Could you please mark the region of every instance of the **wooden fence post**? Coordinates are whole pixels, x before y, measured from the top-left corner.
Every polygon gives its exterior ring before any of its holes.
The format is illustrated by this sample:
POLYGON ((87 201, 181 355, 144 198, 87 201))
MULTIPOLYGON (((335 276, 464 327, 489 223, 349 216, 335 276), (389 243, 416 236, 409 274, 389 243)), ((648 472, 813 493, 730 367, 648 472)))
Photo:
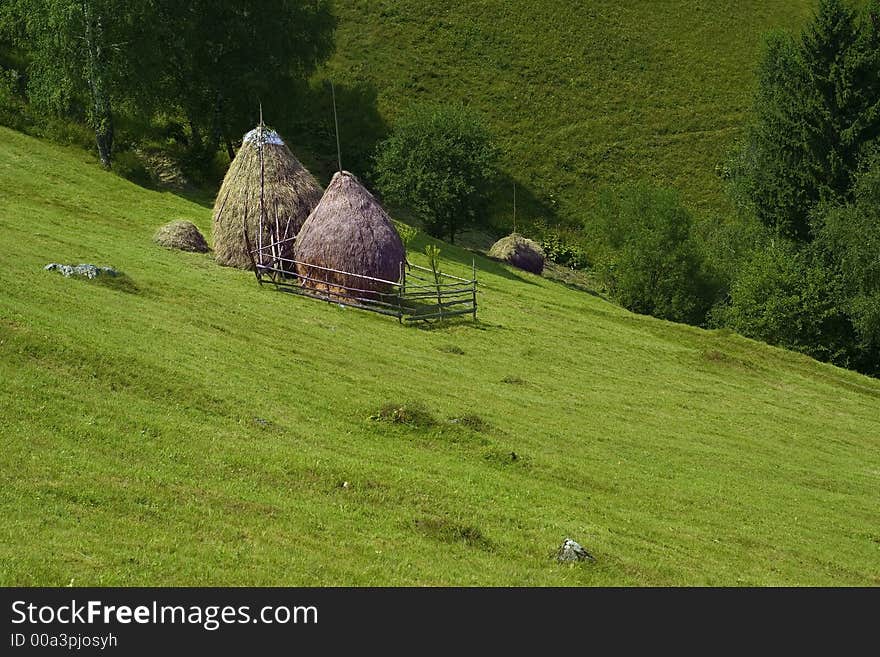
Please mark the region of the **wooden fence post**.
POLYGON ((472 292, 473 314, 473 319, 476 323, 477 307, 476 290, 477 278, 476 273, 475 258, 472 258, 472 292))
POLYGON ((398 315, 399 323, 402 324, 403 316, 403 297, 405 294, 405 271, 404 262, 400 262, 399 267, 400 273, 398 285, 397 299, 398 301, 398 315))

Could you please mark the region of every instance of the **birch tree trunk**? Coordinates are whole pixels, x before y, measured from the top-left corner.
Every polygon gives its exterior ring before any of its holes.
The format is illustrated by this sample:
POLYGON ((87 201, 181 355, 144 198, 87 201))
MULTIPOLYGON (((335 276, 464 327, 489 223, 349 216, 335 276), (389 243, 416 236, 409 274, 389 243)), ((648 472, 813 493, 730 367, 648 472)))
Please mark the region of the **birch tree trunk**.
POLYGON ((82 4, 85 32, 85 40, 87 60, 86 65, 91 104, 91 121, 95 132, 97 149, 102 165, 107 169, 111 168, 114 131, 111 102, 106 87, 106 63, 102 47, 103 31, 101 16, 95 14, 91 0, 84 0, 82 4))

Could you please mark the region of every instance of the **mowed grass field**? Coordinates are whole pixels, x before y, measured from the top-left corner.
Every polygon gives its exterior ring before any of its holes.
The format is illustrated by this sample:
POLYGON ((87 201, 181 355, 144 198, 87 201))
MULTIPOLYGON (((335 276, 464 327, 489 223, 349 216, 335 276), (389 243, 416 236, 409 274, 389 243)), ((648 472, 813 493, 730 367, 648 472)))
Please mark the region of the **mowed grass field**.
MULTIPOLYGON (((163 250, 150 242, 156 227, 172 219, 190 218, 209 234, 210 210, 175 196, 145 190, 100 170, 88 156, 0 129, 0 585, 880 585, 880 382, 722 332, 709 332, 635 315, 589 294, 476 257, 481 285, 479 318, 425 330, 367 313, 259 288, 251 273, 217 267, 209 256, 163 250), (128 274, 125 283, 110 287, 42 271, 48 262, 110 264, 128 274), (567 536, 579 541, 597 558, 594 564, 559 565, 552 554, 567 536), (410 425, 374 418, 385 405, 419 408, 410 425)), ((472 254, 444 244, 441 255, 449 273, 467 274, 472 254)))
MULTIPOLYGON (((684 0, 647 2, 643 0, 477 0, 454 3, 428 3, 421 0, 339 0, 334 6, 339 18, 336 54, 318 75, 332 78, 342 85, 374 87, 380 114, 391 122, 413 102, 424 101, 467 103, 486 118, 504 153, 503 170, 518 183, 521 218, 551 213, 571 222, 590 222, 590 202, 599 188, 643 179, 679 190, 688 204, 697 211, 725 213, 729 210, 723 183, 715 172, 748 120, 756 83, 755 73, 764 33, 777 28, 798 32, 817 6, 815 0, 760 1, 684 0)), ((512 191, 507 187, 496 191, 495 212, 499 219, 511 213, 512 191)), ((359 138, 343 123, 343 141, 359 138)))

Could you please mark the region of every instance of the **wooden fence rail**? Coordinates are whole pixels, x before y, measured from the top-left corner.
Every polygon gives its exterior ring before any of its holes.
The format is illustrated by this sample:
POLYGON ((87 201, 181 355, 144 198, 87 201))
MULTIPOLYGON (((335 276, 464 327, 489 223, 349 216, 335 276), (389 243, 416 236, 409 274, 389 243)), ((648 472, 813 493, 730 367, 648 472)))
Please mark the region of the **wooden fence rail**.
MULTIPOLYGON (((312 264, 281 256, 280 242, 274 242, 250 251, 259 285, 272 284, 276 289, 324 301, 395 317, 402 323, 407 322, 441 320, 470 314, 476 321, 477 305, 477 288, 476 265, 472 264, 473 277, 469 280, 438 271, 436 283, 418 274, 423 272, 435 277, 432 270, 409 263, 401 263, 399 280, 393 281, 312 264), (347 282, 355 281, 354 285, 342 285, 337 278, 343 276, 347 282), (296 273, 297 265, 308 271, 305 275, 296 273)), ((283 242, 290 242, 293 238, 286 238, 283 242)))

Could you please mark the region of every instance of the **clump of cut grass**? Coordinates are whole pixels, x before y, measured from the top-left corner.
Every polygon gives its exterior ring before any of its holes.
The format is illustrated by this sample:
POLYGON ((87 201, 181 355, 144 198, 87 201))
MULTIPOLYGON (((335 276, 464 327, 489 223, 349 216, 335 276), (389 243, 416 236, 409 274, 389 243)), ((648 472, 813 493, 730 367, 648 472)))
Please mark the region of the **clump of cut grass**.
POLYGON ((506 450, 498 448, 491 448, 485 452, 483 458, 490 465, 502 467, 516 466, 521 467, 528 467, 531 460, 528 456, 513 450, 506 450))
POLYGON ((447 353, 457 355, 465 355, 465 351, 460 347, 456 345, 444 345, 438 348, 440 352, 447 353))
POLYGON ((503 383, 513 385, 525 385, 526 381, 520 377, 512 375, 509 375, 502 378, 501 381, 503 383))
POLYGON ((416 530, 424 535, 441 542, 450 544, 463 543, 469 546, 485 550, 492 549, 492 544, 479 528, 472 525, 463 525, 444 517, 424 517, 415 519, 414 523, 416 530))
POLYGON ((747 361, 733 356, 717 349, 711 349, 702 351, 702 356, 704 360, 715 363, 725 365, 732 366, 744 369, 753 369, 754 365, 747 361))
POLYGON ((478 414, 471 413, 458 417, 450 418, 450 423, 462 426, 477 432, 485 433, 491 430, 491 425, 478 414))
POLYGON ((385 403, 369 418, 375 421, 379 421, 405 425, 413 427, 424 428, 435 426, 437 422, 431 412, 421 402, 411 402, 406 404, 392 403, 385 403))

